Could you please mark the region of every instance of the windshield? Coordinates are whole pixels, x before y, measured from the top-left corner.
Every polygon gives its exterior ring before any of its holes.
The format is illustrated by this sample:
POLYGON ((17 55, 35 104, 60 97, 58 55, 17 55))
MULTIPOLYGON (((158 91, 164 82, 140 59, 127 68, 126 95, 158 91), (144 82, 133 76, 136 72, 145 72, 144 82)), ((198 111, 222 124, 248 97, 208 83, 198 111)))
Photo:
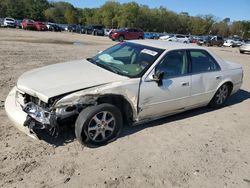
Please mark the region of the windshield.
POLYGON ((121 43, 114 46, 98 54, 92 58, 86 59, 89 61, 99 66, 115 73, 118 74, 130 77, 140 77, 153 63, 161 54, 164 50, 147 46, 137 44, 128 42, 124 42, 126 43, 121 43))

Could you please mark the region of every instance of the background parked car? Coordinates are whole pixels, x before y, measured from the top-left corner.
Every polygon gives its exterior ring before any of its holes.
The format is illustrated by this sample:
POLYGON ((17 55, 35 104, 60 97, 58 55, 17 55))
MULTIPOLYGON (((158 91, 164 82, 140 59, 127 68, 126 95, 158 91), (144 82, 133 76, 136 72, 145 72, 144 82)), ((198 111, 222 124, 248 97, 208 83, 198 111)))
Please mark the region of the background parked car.
POLYGON ((173 36, 166 39, 166 41, 178 42, 183 43, 189 43, 190 42, 189 38, 185 35, 179 34, 177 34, 173 36))
POLYGON ((191 36, 190 38, 189 36, 190 43, 198 43, 200 38, 199 36, 191 36))
POLYGON ((30 19, 23 19, 22 24, 21 22, 22 28, 26 30, 26 29, 35 30, 36 30, 36 28, 35 21, 30 19))
POLYGON ((22 20, 15 20, 15 22, 16 28, 21 29, 22 27, 21 22, 22 24, 22 20))
POLYGON ((226 39, 223 44, 223 46, 228 47, 232 47, 233 43, 233 40, 231 39, 226 39))
POLYGON ((248 52, 249 54, 250 50, 250 43, 247 43, 241 46, 240 46, 239 50, 241 54, 242 53, 248 52))
POLYGON ((239 47, 244 44, 246 43, 241 39, 235 39, 234 38, 232 47, 239 47))
POLYGON ((4 18, 0 18, 0 27, 3 27, 4 18))
POLYGON ((76 33, 84 34, 86 31, 85 26, 81 25, 77 25, 76 28, 76 33))
POLYGON ((49 31, 51 31, 51 26, 55 23, 47 22, 46 25, 49 31))
POLYGON ((3 26, 6 27, 10 27, 15 28, 16 26, 15 19, 14 18, 6 17, 5 19, 4 17, 3 26))
POLYGON ((67 31, 68 27, 68 24, 55 24, 62 28, 62 31, 67 31))
POLYGON ((144 32, 144 39, 159 39, 160 35, 158 33, 148 32, 144 32))
POLYGON ((198 40, 196 44, 199 45, 204 45, 204 41, 209 40, 207 38, 210 36, 200 36, 198 39, 198 40))
POLYGON ((210 37, 212 36, 208 36, 204 38, 204 45, 209 46, 221 46, 219 47, 223 46, 224 42, 223 38, 220 36, 216 36, 210 37))
POLYGON ((115 40, 123 41, 124 40, 129 40, 140 39, 144 39, 144 33, 141 29, 129 28, 120 28, 122 29, 118 29, 114 31, 110 34, 110 38, 114 41, 115 40))
POLYGON ((169 38, 175 36, 172 34, 164 34, 158 38, 161 40, 167 40, 169 38))
POLYGON ((70 32, 76 32, 76 29, 77 25, 69 25, 67 30, 70 32))
POLYGON ((46 25, 48 29, 48 31, 61 32, 62 30, 62 28, 58 25, 57 24, 48 22, 47 24, 46 22, 46 25))
POLYGON ((60 32, 63 30, 60 26, 56 24, 51 24, 53 25, 50 25, 49 31, 60 32))
POLYGON ((104 34, 105 36, 109 36, 109 35, 112 30, 113 29, 109 29, 105 28, 104 30, 104 34))
POLYGON ((36 22, 35 21, 36 30, 39 31, 47 31, 48 29, 46 25, 42 22, 38 22, 40 21, 36 22))
POLYGON ((85 33, 88 34, 96 35, 100 36, 104 36, 104 27, 100 25, 87 25, 85 28, 85 33))

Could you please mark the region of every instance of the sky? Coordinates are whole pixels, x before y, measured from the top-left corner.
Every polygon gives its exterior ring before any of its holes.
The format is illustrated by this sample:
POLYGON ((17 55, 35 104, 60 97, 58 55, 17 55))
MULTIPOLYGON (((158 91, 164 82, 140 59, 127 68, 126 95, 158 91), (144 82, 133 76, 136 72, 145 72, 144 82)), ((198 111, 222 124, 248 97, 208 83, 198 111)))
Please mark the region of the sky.
MULTIPOLYGON (((242 20, 246 20, 250 21, 250 0, 139 0, 135 1, 139 4, 147 5, 151 8, 156 8, 162 6, 166 7, 168 9, 178 13, 183 12, 188 12, 192 16, 201 15, 212 14, 220 20, 225 19, 223 18, 229 17, 233 21, 242 20)), ((76 7, 83 8, 90 8, 99 7, 104 4, 107 0, 60 0, 68 2, 72 4, 76 7)), ((130 2, 130 0, 115 0, 118 2, 123 3, 130 2)), ((56 1, 58 0, 53 0, 56 1)))

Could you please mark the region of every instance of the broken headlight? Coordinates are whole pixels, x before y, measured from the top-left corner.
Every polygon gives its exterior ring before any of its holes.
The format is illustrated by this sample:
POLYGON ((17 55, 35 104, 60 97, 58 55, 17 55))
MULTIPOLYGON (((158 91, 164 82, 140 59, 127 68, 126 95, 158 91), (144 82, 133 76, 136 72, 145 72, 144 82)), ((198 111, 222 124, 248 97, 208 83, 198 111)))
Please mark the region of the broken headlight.
POLYGON ((37 105, 32 102, 27 103, 23 108, 23 111, 27 113, 27 114, 38 122, 42 123, 43 124, 50 124, 50 117, 51 113, 47 111, 46 111, 37 105))

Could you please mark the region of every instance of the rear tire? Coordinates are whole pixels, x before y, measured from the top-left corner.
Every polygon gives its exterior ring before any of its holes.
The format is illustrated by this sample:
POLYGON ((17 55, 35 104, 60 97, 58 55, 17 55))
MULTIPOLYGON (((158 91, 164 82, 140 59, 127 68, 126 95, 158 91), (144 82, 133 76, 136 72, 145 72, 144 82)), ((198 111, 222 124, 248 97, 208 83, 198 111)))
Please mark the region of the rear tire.
POLYGON ((109 104, 105 103, 95 106, 91 106, 84 109, 79 115, 76 121, 75 128, 75 132, 77 140, 82 144, 91 147, 97 146, 104 145, 116 139, 119 135, 123 125, 122 116, 120 111, 116 106, 109 104))
POLYGON ((223 84, 217 91, 212 99, 209 104, 210 107, 215 108, 219 108, 223 106, 227 100, 231 92, 231 88, 230 88, 229 84, 223 84))
POLYGON ((240 51, 241 54, 244 54, 244 51, 240 51))

